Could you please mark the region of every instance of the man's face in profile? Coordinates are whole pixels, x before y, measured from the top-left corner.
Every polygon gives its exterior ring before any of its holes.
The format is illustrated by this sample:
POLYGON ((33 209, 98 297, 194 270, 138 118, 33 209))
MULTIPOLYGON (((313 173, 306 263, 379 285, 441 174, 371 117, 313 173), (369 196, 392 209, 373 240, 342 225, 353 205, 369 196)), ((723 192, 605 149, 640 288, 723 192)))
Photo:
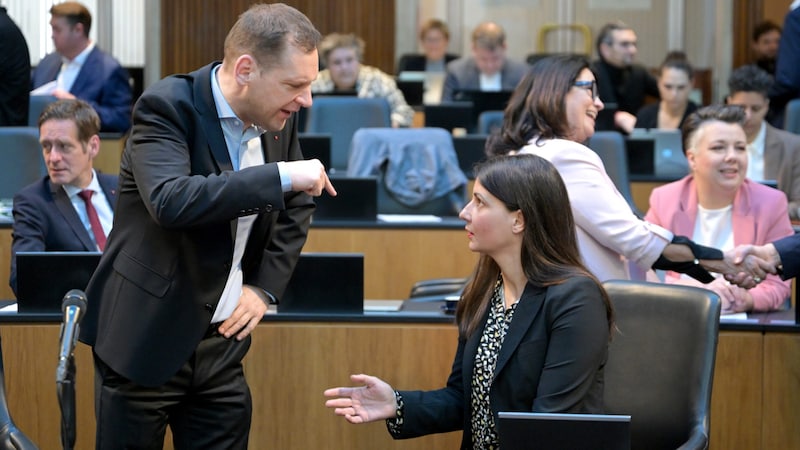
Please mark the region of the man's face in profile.
POLYGON ((603 55, 603 59, 608 63, 619 68, 624 68, 632 65, 638 52, 637 47, 637 38, 634 30, 616 30, 611 32, 611 43, 601 43, 601 48, 603 55))

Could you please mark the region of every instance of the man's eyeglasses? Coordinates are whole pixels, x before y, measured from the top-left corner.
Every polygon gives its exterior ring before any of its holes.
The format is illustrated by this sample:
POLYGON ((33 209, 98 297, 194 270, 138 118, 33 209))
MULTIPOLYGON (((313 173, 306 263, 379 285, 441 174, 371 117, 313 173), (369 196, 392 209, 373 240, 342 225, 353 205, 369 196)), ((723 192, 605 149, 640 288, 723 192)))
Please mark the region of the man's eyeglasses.
POLYGON ((599 96, 597 84, 596 80, 580 80, 574 82, 574 87, 585 88, 589 92, 594 100, 598 99, 599 96))

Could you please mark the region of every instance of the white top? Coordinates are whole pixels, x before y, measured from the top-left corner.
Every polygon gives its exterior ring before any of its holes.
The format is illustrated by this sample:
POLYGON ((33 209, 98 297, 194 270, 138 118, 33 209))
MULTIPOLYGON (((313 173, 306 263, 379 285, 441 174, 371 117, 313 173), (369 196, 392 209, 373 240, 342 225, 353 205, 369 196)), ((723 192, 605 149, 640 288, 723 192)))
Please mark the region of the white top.
POLYGON ((62 58, 62 65, 56 80, 56 87, 66 91, 70 91, 79 73, 89 54, 94 49, 95 45, 94 43, 90 41, 89 45, 79 54, 74 59, 70 60, 66 58, 62 58))
POLYGON ((748 163, 748 167, 746 177, 753 180, 764 180, 764 156, 766 129, 766 123, 762 122, 759 132, 751 143, 747 143, 748 163))
POLYGON ((481 73, 479 77, 480 81, 480 91, 491 91, 496 92, 502 90, 502 79, 501 72, 499 71, 494 74, 490 76, 481 73))
POLYGON ((535 154, 549 160, 560 173, 566 185, 576 226, 579 250, 586 266, 601 281, 612 279, 645 279, 645 273, 659 257, 674 236, 670 231, 637 218, 606 172, 600 157, 594 151, 579 143, 562 139, 547 140, 538 145, 535 138, 519 152, 535 154), (637 271, 635 267, 628 267, 627 261, 633 262, 642 271, 637 271))

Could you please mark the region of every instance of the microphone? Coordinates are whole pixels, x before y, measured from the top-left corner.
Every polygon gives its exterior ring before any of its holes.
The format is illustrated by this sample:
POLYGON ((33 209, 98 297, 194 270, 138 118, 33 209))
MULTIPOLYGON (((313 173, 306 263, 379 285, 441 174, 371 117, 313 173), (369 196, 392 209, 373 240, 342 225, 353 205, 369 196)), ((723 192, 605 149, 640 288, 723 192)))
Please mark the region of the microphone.
POLYGON ((59 362, 57 368, 56 379, 59 384, 67 380, 69 362, 72 358, 79 330, 79 322, 85 314, 87 306, 86 296, 84 292, 77 289, 73 289, 66 293, 62 303, 63 321, 61 329, 59 362))

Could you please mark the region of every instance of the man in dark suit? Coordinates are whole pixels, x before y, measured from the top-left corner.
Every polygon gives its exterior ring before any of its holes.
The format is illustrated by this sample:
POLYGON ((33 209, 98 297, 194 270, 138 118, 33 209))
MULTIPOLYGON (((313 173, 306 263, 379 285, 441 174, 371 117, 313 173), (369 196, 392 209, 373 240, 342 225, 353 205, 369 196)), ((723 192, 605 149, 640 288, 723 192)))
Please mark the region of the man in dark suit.
POLYGON ((126 132, 130 126, 132 95, 128 74, 114 57, 104 52, 89 39, 92 18, 87 8, 78 2, 65 2, 54 5, 50 10, 52 17, 50 23, 56 52, 47 55, 38 64, 33 74, 33 89, 40 88, 35 94, 51 94, 60 99, 79 98, 88 102, 97 112, 101 120, 101 132, 126 132))
POLYGON ((630 134, 635 125, 637 112, 644 105, 647 95, 657 99, 660 95, 655 77, 651 75, 645 67, 634 63, 637 52, 637 37, 632 28, 620 22, 606 24, 598 34, 596 45, 599 59, 592 63, 592 71, 596 74, 600 100, 605 104, 605 108, 599 112, 596 122, 596 130, 615 130, 630 134))
POLYGON ((10 286, 16 294, 16 253, 23 251, 97 251, 102 249, 106 237, 111 230, 117 185, 117 176, 98 174, 93 168, 93 160, 100 148, 99 130, 100 122, 99 117, 89 104, 80 100, 61 100, 48 105, 39 118, 40 140, 48 176, 20 190, 13 198, 13 217, 10 286), (81 191, 89 191, 89 201, 81 198, 81 191))
POLYGON ((0 126, 26 126, 28 120, 29 86, 28 79, 30 75, 30 57, 28 47, 24 36, 19 28, 7 14, 6 8, 0 6, 0 126))
POLYGON ((523 77, 527 74, 529 67, 526 63, 514 60, 506 56, 505 30, 499 25, 492 22, 484 22, 475 27, 472 34, 472 55, 459 58, 449 63, 442 93, 442 101, 450 101, 457 100, 456 93, 461 90, 497 91, 512 91, 523 77))
POLYGON ((86 293, 89 305, 81 329, 81 341, 93 347, 96 375, 97 448, 162 449, 166 425, 170 426, 176 448, 247 449, 252 405, 241 362, 250 345, 250 334, 262 319, 270 299, 281 298, 305 241, 314 204, 311 196, 336 193, 319 160, 303 161, 298 142, 296 117, 300 107, 311 107, 311 82, 317 77, 319 33, 303 13, 283 4, 256 4, 240 16, 225 40, 223 63, 215 62, 191 73, 166 77, 144 92, 133 111, 133 130, 121 160, 120 187, 113 232, 86 293))

